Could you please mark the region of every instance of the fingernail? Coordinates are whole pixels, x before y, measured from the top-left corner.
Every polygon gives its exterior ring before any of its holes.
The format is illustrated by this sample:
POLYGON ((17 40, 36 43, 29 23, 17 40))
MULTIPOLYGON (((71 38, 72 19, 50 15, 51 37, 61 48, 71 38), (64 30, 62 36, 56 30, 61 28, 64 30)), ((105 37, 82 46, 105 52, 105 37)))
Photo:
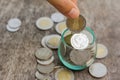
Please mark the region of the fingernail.
POLYGON ((77 8, 72 8, 68 14, 71 18, 77 18, 79 15, 79 10, 75 9, 77 8))

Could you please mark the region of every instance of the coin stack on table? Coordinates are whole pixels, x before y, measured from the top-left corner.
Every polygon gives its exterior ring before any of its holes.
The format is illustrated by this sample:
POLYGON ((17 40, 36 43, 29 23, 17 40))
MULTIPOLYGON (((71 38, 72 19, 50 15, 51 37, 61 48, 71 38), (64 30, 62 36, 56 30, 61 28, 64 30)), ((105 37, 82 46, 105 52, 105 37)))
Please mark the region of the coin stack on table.
MULTIPOLYGON (((49 72, 50 73, 54 70, 55 64, 52 62, 54 62, 54 58, 53 53, 50 49, 46 48, 42 48, 38 49, 35 53, 35 57, 37 58, 37 64, 38 62, 37 66, 37 70, 35 74, 35 76, 36 78, 42 80, 40 79, 45 80, 47 79, 45 78, 52 78, 49 76, 49 72)), ((52 79, 48 79, 46 80, 50 80, 52 79)))

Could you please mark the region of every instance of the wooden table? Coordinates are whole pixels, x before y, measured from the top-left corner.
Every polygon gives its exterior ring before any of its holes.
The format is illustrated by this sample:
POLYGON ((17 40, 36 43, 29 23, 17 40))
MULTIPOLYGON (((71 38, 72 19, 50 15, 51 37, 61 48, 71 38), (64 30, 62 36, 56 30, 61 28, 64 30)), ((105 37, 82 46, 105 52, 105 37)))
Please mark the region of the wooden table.
MULTIPOLYGON (((37 29, 35 25, 35 21, 40 17, 45 16, 50 16, 52 12, 56 12, 56 9, 49 4, 44 0, 0 0, 0 80, 35 80, 34 74, 36 70, 36 60, 34 56, 34 52, 39 48, 41 47, 41 46, 40 42, 42 37, 49 34, 56 33, 54 29, 52 29, 48 31, 41 31, 37 29), (19 17, 22 21, 22 25, 19 31, 14 33, 11 33, 6 30, 6 26, 9 19, 15 17, 19 17)), ((120 15, 120 0, 79 0, 79 7, 81 11, 81 14, 84 15, 87 21, 87 26, 89 26, 93 28, 96 34, 98 43, 102 43, 106 45, 107 46, 109 51, 109 55, 104 59, 98 60, 95 62, 101 62, 106 65, 108 69, 108 73, 105 77, 100 79, 94 78, 93 77, 89 75, 88 69, 87 69, 83 71, 79 71, 75 72, 76 78, 75 80, 120 80, 120 15)), ((55 55, 57 57, 56 52, 55 55)))

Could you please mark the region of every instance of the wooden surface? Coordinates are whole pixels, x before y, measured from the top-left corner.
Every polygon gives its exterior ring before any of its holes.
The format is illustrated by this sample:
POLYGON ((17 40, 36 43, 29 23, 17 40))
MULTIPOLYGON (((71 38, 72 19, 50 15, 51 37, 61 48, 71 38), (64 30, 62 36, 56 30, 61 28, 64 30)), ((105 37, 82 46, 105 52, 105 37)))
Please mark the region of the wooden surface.
MULTIPOLYGON (((56 33, 53 28, 52 30, 47 31, 42 31, 38 30, 35 26, 35 22, 39 17, 46 16, 50 16, 51 14, 57 10, 54 8, 49 4, 48 4, 46 0, 0 0, 0 80, 35 80, 34 74, 36 70, 36 60, 34 56, 34 52, 39 48, 41 47, 40 42, 42 37, 49 34, 56 33), (13 17, 19 17, 22 21, 22 25, 19 31, 14 33, 11 33, 6 30, 7 21, 11 18, 15 18, 13 17)), ((81 71, 75 72, 76 78, 75 80, 120 80, 120 15, 120 0, 79 0, 79 7, 81 11, 81 14, 84 15, 87 21, 87 26, 89 26, 93 28, 96 34, 99 43, 103 43, 107 46, 109 51, 109 55, 104 59, 98 60, 95 62, 101 62, 106 65, 108 69, 108 73, 105 77, 100 79, 94 78, 88 74, 88 69, 81 71)), ((55 55, 57 57, 56 52, 55 55)))

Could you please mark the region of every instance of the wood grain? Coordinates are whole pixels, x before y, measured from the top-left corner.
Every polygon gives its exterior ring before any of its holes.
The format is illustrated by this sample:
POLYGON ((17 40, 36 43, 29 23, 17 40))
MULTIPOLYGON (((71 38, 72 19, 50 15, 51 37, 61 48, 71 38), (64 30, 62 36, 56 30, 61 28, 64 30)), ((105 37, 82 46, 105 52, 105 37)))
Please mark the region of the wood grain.
MULTIPOLYGON (((0 80, 35 80, 34 74, 36 70, 36 60, 34 56, 34 52, 39 48, 41 47, 40 42, 42 37, 49 34, 56 33, 54 29, 54 28, 48 31, 42 31, 38 30, 35 26, 35 22, 39 17, 46 16, 50 16, 52 12, 56 12, 56 9, 49 4, 44 0, 0 0, 0 80), (22 25, 19 31, 14 33, 11 33, 6 30, 7 21, 11 18, 15 18, 13 17, 19 17, 22 21, 22 25)), ((109 55, 105 59, 97 60, 95 61, 97 62, 101 62, 106 65, 108 69, 108 73, 105 77, 100 79, 94 78, 93 77, 89 75, 88 69, 81 71, 79 71, 75 72, 76 78, 75 80, 120 80, 120 36, 119 38, 120 32, 120 4, 120 0, 79 0, 78 5, 82 15, 86 18, 87 22, 87 26, 88 26, 92 27, 96 34, 98 43, 102 43, 106 45, 107 46, 109 51, 109 55)), ((57 60, 57 56, 55 52, 55 56, 57 60)), ((56 63, 60 61, 55 61, 56 63)))

